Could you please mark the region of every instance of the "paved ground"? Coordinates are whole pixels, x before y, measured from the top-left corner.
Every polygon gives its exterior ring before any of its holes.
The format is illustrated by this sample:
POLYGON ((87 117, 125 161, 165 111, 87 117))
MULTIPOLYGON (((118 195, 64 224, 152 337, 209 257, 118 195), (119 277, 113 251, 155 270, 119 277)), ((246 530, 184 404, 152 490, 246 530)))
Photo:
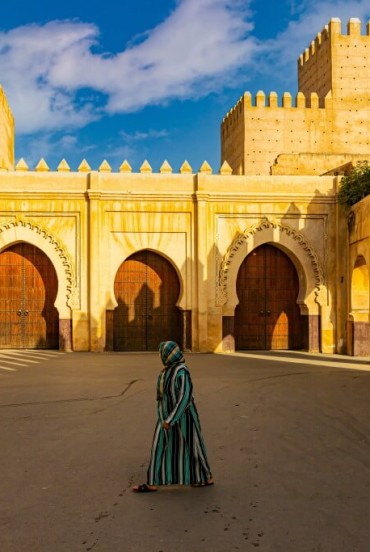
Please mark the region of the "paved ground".
POLYGON ((216 483, 212 488, 167 488, 150 495, 138 495, 130 491, 131 485, 144 481, 155 418, 155 380, 160 368, 158 354, 100 354, 80 353, 44 355, 30 351, 23 353, 1 351, 0 359, 0 551, 6 552, 223 552, 256 550, 274 552, 370 552, 370 365, 366 359, 354 361, 346 357, 285 353, 222 355, 188 354, 187 359, 193 375, 197 403, 216 483))

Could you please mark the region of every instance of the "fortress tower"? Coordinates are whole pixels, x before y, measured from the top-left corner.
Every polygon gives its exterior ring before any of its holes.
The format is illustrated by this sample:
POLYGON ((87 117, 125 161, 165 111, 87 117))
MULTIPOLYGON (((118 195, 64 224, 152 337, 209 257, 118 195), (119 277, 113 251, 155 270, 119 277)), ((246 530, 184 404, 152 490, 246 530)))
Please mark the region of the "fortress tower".
POLYGON ((347 34, 341 34, 341 20, 334 17, 298 59, 298 93, 294 101, 289 93, 284 93, 280 100, 275 92, 271 92, 266 99, 264 92, 257 92, 254 102, 249 92, 245 94, 223 120, 221 131, 221 161, 228 161, 235 174, 264 175, 270 174, 307 175, 323 174, 337 169, 349 162, 370 158, 370 22, 366 28, 366 35, 361 35, 361 22, 356 18, 350 19, 347 26, 347 34))
POLYGON ((0 170, 10 170, 14 168, 14 119, 2 87, 0 85, 0 170))

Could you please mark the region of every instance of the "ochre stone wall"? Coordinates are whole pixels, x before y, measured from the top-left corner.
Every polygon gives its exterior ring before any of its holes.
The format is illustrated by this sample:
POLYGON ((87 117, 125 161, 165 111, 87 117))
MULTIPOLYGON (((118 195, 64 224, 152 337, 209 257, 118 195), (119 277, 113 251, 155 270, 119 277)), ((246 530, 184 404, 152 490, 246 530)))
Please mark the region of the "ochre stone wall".
POLYGON ((240 260, 260 244, 272 243, 281 248, 294 262, 301 282, 299 301, 302 314, 315 318, 321 317, 320 349, 326 352, 336 351, 336 332, 340 331, 343 341, 345 320, 333 322, 337 249, 335 232, 336 206, 335 198, 336 177, 254 177, 211 174, 208 168, 205 172, 180 174, 164 173, 113 173, 101 171, 80 172, 46 171, 5 171, 0 174, 0 251, 20 240, 33 243, 47 254, 56 267, 60 288, 57 308, 61 314, 63 333, 71 320, 73 349, 101 351, 106 349, 106 329, 107 311, 112 311, 117 305, 113 287, 115 275, 121 263, 133 253, 145 249, 156 252, 169 260, 177 272, 181 285, 178 307, 184 312, 191 313, 191 349, 202 351, 223 350, 223 318, 233 316, 237 303, 235 288, 240 260))
POLYGON ((14 119, 2 87, 0 85, 0 170, 6 170, 14 168, 14 119))
POLYGON ((349 156, 370 158, 370 66, 369 62, 370 42, 370 27, 367 25, 367 35, 360 35, 361 23, 353 18, 348 24, 348 35, 341 35, 341 21, 333 18, 329 24, 316 38, 298 61, 299 91, 294 101, 288 92, 279 99, 274 91, 267 96, 260 90, 253 99, 249 93, 245 94, 223 120, 221 133, 222 145, 221 157, 232 166, 234 174, 264 175, 271 174, 323 174, 348 161, 349 156), (311 163, 301 163, 300 154, 320 156, 311 163), (239 141, 243 139, 243 149, 239 141))
POLYGON ((14 167, 14 131, 12 114, 2 92, 0 101, 0 253, 15 243, 27 242, 42 250, 52 262, 58 276, 58 290, 55 305, 58 311, 61 347, 78 351, 112 350, 113 313, 118 303, 114 289, 114 281, 120 265, 133 254, 147 249, 168 260, 177 274, 180 292, 177 303, 183 322, 183 344, 195 351, 232 351, 235 346, 235 313, 238 306, 237 279, 240 267, 248 255, 264 244, 272 245, 288 256, 297 273, 299 289, 297 303, 302 321, 302 346, 309 350, 330 353, 370 354, 368 268, 370 261, 370 200, 364 198, 350 213, 336 202, 342 167, 369 157, 370 116, 364 105, 368 99, 368 70, 364 71, 363 81, 350 85, 355 80, 346 56, 353 57, 359 51, 356 68, 361 68, 370 37, 361 37, 357 21, 351 21, 348 36, 341 36, 338 20, 332 20, 301 59, 299 73, 301 91, 293 101, 288 92, 279 100, 276 94, 257 93, 255 101, 246 93, 222 122, 222 166, 216 175, 206 161, 195 173, 186 161, 176 175, 166 161, 155 174, 146 160, 135 174, 126 160, 115 174, 106 160, 94 171, 84 159, 74 172, 63 158, 56 170, 51 170, 43 158, 32 171, 21 158, 14 167))
POLYGON ((354 115, 357 108, 367 108, 370 96, 370 70, 369 61, 370 39, 370 22, 366 27, 366 35, 361 35, 361 21, 355 17, 349 20, 347 26, 347 34, 342 34, 342 22, 334 17, 300 57, 298 61, 298 89, 308 97, 313 91, 318 94, 322 108, 326 96, 330 91, 335 107, 343 106, 352 107, 354 115))
POLYGON ((349 305, 348 329, 349 336, 348 353, 361 356, 370 355, 370 299, 369 278, 370 256, 370 195, 359 202, 351 208, 348 215, 349 245, 349 253, 348 276, 350 284, 348 301, 349 305))

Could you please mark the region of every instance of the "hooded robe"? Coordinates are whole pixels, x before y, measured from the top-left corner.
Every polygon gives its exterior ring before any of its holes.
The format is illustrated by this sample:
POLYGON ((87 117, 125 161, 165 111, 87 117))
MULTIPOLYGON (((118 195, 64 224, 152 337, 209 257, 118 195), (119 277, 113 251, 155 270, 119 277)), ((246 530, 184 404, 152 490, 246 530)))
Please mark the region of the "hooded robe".
POLYGON ((199 418, 192 393, 193 387, 190 374, 179 346, 174 342, 168 341, 160 344, 159 349, 164 368, 158 376, 157 387, 157 406, 158 418, 154 434, 148 473, 147 483, 151 485, 190 484, 205 484, 212 476, 207 457, 206 449, 202 435, 199 418), (162 427, 163 420, 171 426, 166 430, 162 427))

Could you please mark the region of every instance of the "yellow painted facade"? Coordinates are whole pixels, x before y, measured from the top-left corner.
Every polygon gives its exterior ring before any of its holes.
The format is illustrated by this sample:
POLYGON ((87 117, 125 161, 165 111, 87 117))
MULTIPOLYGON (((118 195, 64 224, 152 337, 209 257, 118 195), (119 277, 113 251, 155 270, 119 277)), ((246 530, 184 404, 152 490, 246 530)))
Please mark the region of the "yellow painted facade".
POLYGON ((358 238, 348 237, 347 212, 337 204, 336 195, 340 179, 335 173, 337 168, 349 162, 370 157, 369 69, 361 82, 355 80, 342 53, 344 46, 350 58, 356 46, 361 52, 355 63, 368 62, 370 36, 360 36, 358 22, 350 20, 348 35, 341 35, 337 20, 332 20, 298 62, 300 91, 294 108, 289 94, 284 95, 281 107, 275 95, 258 94, 254 104, 246 93, 222 122, 222 165, 217 175, 206 162, 195 173, 186 161, 176 174, 166 161, 156 174, 147 161, 134 174, 125 160, 116 174, 105 160, 96 171, 83 160, 77 171, 72 171, 64 159, 54 171, 42 159, 32 171, 22 158, 14 167, 14 132, 12 115, 3 92, 0 99, 0 255, 16 243, 28 243, 43 251, 55 268, 59 284, 55 304, 60 320, 60 348, 82 351, 101 351, 113 349, 112 321, 119 302, 114 286, 122 263, 140 251, 150 251, 167 260, 176 272, 180 291, 175 305, 182 317, 182 347, 202 352, 234 350, 235 316, 239 301, 237 285, 238 275, 246 258, 260 246, 268 243, 279 249, 293 263, 298 279, 297 302, 305 334, 304 349, 329 353, 359 353, 353 341, 356 331, 355 318, 369 324, 369 295, 366 309, 360 309, 368 285, 369 245, 357 245, 370 230, 365 221, 369 207, 360 207, 356 215, 358 238), (329 61, 336 70, 320 73, 329 61), (337 78, 345 83, 343 96, 337 78), (358 282, 353 292, 351 281, 358 282))

